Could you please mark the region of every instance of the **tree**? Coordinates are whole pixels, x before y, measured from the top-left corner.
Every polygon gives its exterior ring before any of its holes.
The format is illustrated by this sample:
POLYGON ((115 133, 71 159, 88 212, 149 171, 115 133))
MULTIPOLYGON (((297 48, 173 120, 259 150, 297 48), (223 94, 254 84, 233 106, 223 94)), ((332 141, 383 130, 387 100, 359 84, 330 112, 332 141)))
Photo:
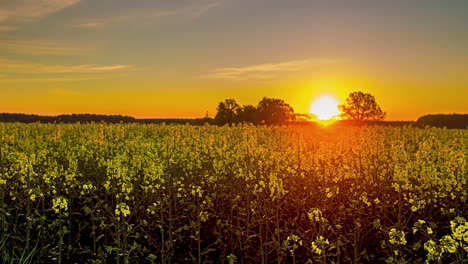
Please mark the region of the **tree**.
POLYGON ((277 124, 289 121, 294 120, 294 111, 292 107, 281 99, 269 98, 264 97, 259 103, 257 108, 259 114, 260 120, 264 121, 267 124, 277 124))
POLYGON ((243 107, 239 109, 238 114, 238 121, 241 122, 246 122, 255 124, 259 123, 259 114, 258 110, 255 106, 251 105, 244 105, 243 107))
POLYGON ((421 117, 417 120, 417 124, 418 124, 422 126, 427 126, 444 127, 451 128, 464 129, 468 128, 468 114, 453 114, 449 115, 443 114, 439 114, 435 115, 426 115, 421 117))
POLYGON ((221 102, 220 102, 217 108, 217 113, 215 117, 215 123, 221 125, 229 123, 233 123, 237 122, 237 117, 240 107, 234 99, 227 99, 221 102))
POLYGON ((370 94, 361 92, 352 92, 346 100, 345 104, 339 105, 338 107, 341 112, 340 118, 358 121, 380 121, 384 119, 386 115, 379 106, 376 102, 374 97, 370 94))

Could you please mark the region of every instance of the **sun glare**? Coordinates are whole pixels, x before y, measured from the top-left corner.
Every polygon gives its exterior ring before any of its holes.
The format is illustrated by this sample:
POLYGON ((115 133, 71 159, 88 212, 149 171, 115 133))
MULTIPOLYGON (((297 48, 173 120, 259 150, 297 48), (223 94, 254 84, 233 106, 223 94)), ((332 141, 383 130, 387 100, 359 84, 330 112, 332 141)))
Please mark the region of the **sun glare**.
POLYGON ((329 120, 341 113, 338 109, 339 102, 332 96, 326 95, 325 96, 321 96, 315 99, 313 103, 311 104, 310 109, 310 113, 316 115, 318 120, 329 120))

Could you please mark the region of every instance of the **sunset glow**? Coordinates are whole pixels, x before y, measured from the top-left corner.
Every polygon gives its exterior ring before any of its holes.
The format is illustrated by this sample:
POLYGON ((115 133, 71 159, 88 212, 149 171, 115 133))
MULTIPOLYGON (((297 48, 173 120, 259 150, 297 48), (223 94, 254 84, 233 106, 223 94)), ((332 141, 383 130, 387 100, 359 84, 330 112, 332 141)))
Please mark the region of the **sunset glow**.
MULTIPOLYGON (((310 112, 311 102, 320 95, 331 94, 342 103, 352 91, 364 91, 375 96, 387 115, 386 120, 416 120, 423 115, 433 113, 468 113, 468 75, 468 38, 465 32, 468 27, 468 1, 436 1, 414 0, 375 1, 367 0, 338 4, 333 1, 273 0, 248 1, 200 0, 143 1, 113 0, 95 1, 73 0, 23 0, 19 1, 0 1, 0 112, 51 115, 79 113, 118 114, 140 117, 191 118, 215 117, 217 104, 228 97, 247 105, 255 105, 264 97, 282 99, 293 107, 295 112, 305 114, 310 112)), ((336 110, 317 110, 321 119, 331 118, 336 110)))
POLYGON ((340 113, 338 109, 339 102, 333 96, 325 95, 326 96, 321 96, 314 100, 314 101, 311 105, 310 109, 310 113, 316 115, 318 120, 329 120, 335 117, 340 113))
POLYGON ((0 263, 8 263, 258 263, 462 263, 468 259, 468 205, 468 0, 71 0, 0 0, 0 221, 0 263))

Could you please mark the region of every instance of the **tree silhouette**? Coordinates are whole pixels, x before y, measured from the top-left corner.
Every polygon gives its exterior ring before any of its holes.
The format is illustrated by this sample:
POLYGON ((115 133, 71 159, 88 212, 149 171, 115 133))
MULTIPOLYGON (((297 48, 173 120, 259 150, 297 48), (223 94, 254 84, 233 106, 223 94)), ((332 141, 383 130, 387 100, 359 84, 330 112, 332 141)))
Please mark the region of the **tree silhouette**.
POLYGON ((453 114, 449 115, 443 114, 438 114, 436 115, 427 115, 420 117, 417 121, 418 124, 422 126, 427 126, 444 127, 451 128, 464 129, 468 128, 468 114, 453 114))
POLYGON ((376 102, 374 97, 370 94, 361 92, 352 92, 346 100, 345 104, 339 105, 338 107, 341 112, 340 118, 358 121, 380 121, 384 119, 386 115, 379 106, 376 102))
POLYGON ((292 107, 281 99, 269 98, 264 97, 259 103, 257 107, 260 119, 267 124, 276 124, 283 123, 289 121, 294 120, 294 111, 292 107))
POLYGON ((124 123, 133 123, 138 121, 134 117, 118 115, 107 115, 85 114, 72 114, 53 116, 46 116, 32 115, 22 114, 0 113, 0 122, 14 122, 31 123, 35 122, 48 123, 56 122, 61 123, 75 123, 79 122, 84 123, 96 122, 117 123, 123 122, 124 123))
POLYGON ((246 122, 255 124, 259 123, 260 120, 258 119, 260 118, 258 109, 255 106, 251 105, 244 105, 243 107, 239 109, 238 113, 238 117, 237 117, 239 122, 246 122))
POLYGON ((237 117, 240 107, 238 103, 233 99, 227 99, 221 102, 220 102, 217 108, 217 113, 215 117, 215 123, 221 125, 229 123, 233 123, 237 122, 237 117))

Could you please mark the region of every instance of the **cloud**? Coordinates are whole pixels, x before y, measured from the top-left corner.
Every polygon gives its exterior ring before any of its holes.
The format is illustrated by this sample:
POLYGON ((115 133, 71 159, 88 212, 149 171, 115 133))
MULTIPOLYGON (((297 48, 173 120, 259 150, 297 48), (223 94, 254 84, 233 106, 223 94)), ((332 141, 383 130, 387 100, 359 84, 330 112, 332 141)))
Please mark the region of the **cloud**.
POLYGON ((223 1, 221 0, 210 0, 208 1, 203 1, 203 3, 199 5, 195 5, 190 7, 186 10, 187 12, 188 13, 195 17, 199 17, 201 16, 210 10, 217 7, 221 5, 223 1))
POLYGON ((108 72, 128 69, 132 67, 131 65, 124 65, 120 64, 110 65, 86 64, 78 65, 54 65, 35 63, 18 61, 2 58, 0 58, 0 73, 93 73, 108 72))
POLYGON ((86 53, 92 49, 88 48, 71 46, 69 42, 61 41, 54 41, 38 39, 32 40, 1 40, 0 45, 0 50, 5 51, 12 53, 34 55, 78 55, 86 53))
POLYGON ((101 20, 103 21, 94 21, 78 23, 79 24, 77 24, 73 26, 77 28, 92 29, 97 29, 105 27, 110 24, 111 24, 111 20, 105 21, 101 20))
POLYGON ((33 83, 54 82, 74 82, 81 81, 94 80, 98 78, 93 77, 85 77, 65 78, 8 78, 5 74, 4 76, 0 76, 0 83, 28 83, 32 82, 33 83))
POLYGON ((293 60, 290 61, 271 63, 251 65, 240 67, 235 67, 219 68, 212 70, 208 77, 212 78, 235 79, 268 79, 273 77, 277 74, 283 72, 292 72, 297 71, 305 67, 310 61, 308 60, 293 60))
POLYGON ((74 27, 89 29, 99 29, 103 28, 117 24, 139 19, 146 18, 146 19, 153 18, 159 18, 173 16, 178 14, 180 12, 177 10, 160 10, 142 9, 140 10, 127 11, 125 15, 120 15, 110 16, 102 18, 84 20, 74 25, 74 27))
POLYGON ((193 1, 189 4, 184 3, 183 5, 176 5, 164 8, 150 8, 129 10, 125 10, 125 14, 121 14, 117 15, 98 18, 93 18, 83 19, 75 23, 73 26, 78 28, 91 29, 99 29, 121 23, 126 23, 133 20, 150 19, 155 19, 169 17, 175 17, 198 18, 210 10, 221 5, 224 0, 200 0, 196 1, 193 1))
POLYGON ((91 69, 99 71, 109 71, 125 69, 129 67, 129 65, 125 65, 117 64, 118 65, 106 66, 95 66, 91 67, 91 69))
POLYGON ((16 29, 17 25, 26 23, 30 23, 42 18, 50 14, 55 13, 81 1, 79 0, 0 0, 0 29, 4 29, 1 31, 11 31, 16 29))
POLYGON ((74 27, 88 29, 100 29, 111 25, 120 23, 131 19, 138 16, 131 14, 133 15, 123 15, 111 16, 104 18, 103 18, 84 20, 75 24, 74 27))

